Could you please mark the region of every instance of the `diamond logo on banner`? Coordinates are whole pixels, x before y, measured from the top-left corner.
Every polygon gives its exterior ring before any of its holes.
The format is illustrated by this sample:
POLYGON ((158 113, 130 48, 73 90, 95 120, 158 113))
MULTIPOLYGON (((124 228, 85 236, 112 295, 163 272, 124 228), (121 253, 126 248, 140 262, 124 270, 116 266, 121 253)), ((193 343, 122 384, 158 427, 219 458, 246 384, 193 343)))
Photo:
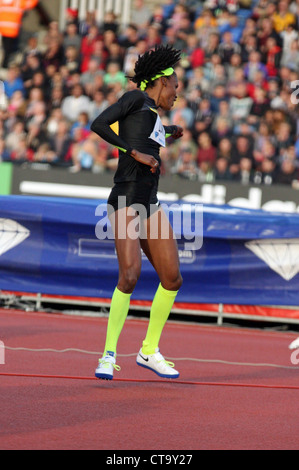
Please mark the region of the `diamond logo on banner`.
POLYGON ((6 219, 0 218, 0 256, 2 255, 16 246, 22 243, 25 239, 29 237, 30 231, 15 221, 10 219, 6 219))
POLYGON ((256 240, 245 243, 245 247, 252 251, 255 255, 265 262, 269 267, 287 281, 289 281, 297 275, 299 271, 299 239, 269 239, 267 240, 256 240))

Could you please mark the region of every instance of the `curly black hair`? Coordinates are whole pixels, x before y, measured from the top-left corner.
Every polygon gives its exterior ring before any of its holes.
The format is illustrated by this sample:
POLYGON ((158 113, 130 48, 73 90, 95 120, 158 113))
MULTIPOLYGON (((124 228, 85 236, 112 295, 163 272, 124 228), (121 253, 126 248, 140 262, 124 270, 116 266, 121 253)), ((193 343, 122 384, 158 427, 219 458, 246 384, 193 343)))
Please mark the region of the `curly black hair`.
POLYGON ((137 87, 140 87, 141 82, 145 80, 149 81, 148 87, 154 86, 154 82, 151 82, 151 79, 164 70, 168 68, 173 67, 180 61, 181 55, 181 51, 173 48, 172 46, 166 45, 160 45, 146 52, 141 56, 139 55, 135 65, 134 71, 135 75, 132 77, 127 77, 132 81, 137 84, 137 87))

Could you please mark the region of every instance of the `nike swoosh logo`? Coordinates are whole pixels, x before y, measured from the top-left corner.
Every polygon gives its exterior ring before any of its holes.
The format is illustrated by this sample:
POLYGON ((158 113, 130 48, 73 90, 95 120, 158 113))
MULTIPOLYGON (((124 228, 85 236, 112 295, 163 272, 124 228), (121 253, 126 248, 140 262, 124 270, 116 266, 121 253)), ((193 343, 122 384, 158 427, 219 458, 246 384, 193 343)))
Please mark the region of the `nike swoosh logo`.
POLYGON ((150 361, 149 360, 149 358, 147 358, 143 357, 139 352, 139 356, 146 362, 150 361))

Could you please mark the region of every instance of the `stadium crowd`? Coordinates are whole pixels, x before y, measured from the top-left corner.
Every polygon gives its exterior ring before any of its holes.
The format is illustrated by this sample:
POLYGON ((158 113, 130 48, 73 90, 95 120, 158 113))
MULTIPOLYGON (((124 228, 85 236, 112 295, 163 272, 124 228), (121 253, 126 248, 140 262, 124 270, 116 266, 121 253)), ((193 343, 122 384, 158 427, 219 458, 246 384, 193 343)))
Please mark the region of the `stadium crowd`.
POLYGON ((179 80, 178 98, 172 111, 161 116, 164 123, 172 122, 185 128, 183 138, 161 150, 162 173, 203 182, 222 181, 262 184, 285 184, 292 185, 298 181, 299 157, 299 118, 297 101, 299 78, 299 0, 204 0, 164 0, 163 5, 150 10, 143 0, 133 0, 131 23, 123 29, 114 13, 107 13, 102 24, 97 24, 94 13, 88 13, 85 21, 78 21, 78 11, 68 9, 65 30, 61 32, 57 22, 51 22, 46 31, 29 37, 24 47, 20 45, 18 54, 12 56, 5 72, 4 84, 5 100, 1 99, 0 116, 0 160, 25 165, 39 164, 64 167, 70 172, 87 171, 98 173, 115 171, 119 152, 90 132, 90 124, 97 115, 135 85, 128 79, 138 55, 157 44, 168 43, 183 51, 182 59, 176 70, 179 80))

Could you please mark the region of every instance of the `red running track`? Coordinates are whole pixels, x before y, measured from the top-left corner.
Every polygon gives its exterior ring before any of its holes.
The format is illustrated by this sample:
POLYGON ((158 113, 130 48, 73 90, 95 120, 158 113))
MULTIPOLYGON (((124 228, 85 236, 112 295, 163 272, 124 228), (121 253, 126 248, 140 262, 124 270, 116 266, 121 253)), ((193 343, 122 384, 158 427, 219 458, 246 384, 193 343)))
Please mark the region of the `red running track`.
POLYGON ((54 450, 58 449, 115 450, 161 450, 282 449, 298 449, 299 421, 299 367, 291 364, 288 346, 297 335, 288 333, 170 322, 166 325, 161 342, 161 351, 168 358, 174 361, 181 374, 177 381, 164 380, 135 364, 135 358, 145 334, 147 321, 128 318, 119 343, 118 363, 122 368, 113 382, 99 381, 93 375, 105 336, 107 319, 103 318, 77 317, 63 315, 0 310, 0 339, 5 345, 5 364, 0 366, 1 411, 0 416, 0 450, 54 450))

